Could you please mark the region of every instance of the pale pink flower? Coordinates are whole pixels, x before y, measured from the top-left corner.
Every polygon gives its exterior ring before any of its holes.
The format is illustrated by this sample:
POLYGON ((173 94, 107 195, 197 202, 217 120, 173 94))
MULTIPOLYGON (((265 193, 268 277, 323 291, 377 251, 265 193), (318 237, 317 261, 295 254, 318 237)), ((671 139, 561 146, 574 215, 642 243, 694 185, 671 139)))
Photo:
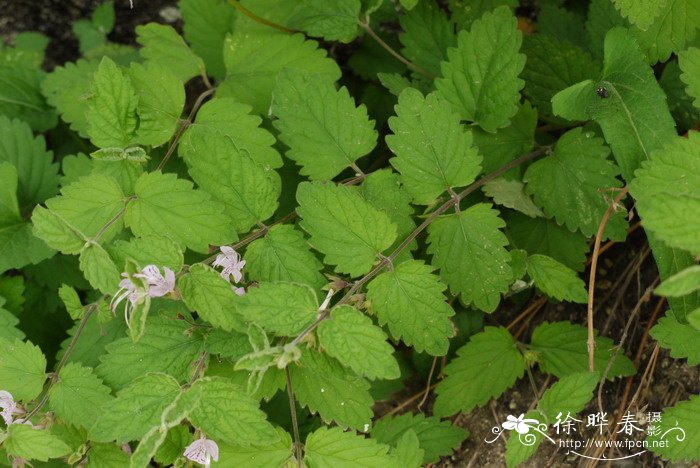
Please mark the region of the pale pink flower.
POLYGON ((129 322, 130 312, 147 297, 161 297, 173 291, 175 287, 175 275, 173 271, 167 267, 162 267, 166 275, 161 274, 160 269, 154 265, 148 265, 139 272, 132 276, 144 280, 145 286, 136 285, 126 272, 121 274, 122 278, 119 284, 120 288, 114 296, 110 304, 113 311, 115 311, 119 304, 126 299, 129 301, 125 304, 124 314, 128 326, 129 322))
POLYGON ((208 468, 211 464, 211 460, 218 461, 219 455, 219 449, 217 444, 212 440, 201 437, 201 438, 191 443, 185 450, 183 454, 187 459, 203 465, 208 468))
POLYGON ((18 409, 13 397, 12 394, 4 390, 0 390, 0 407, 3 411, 0 411, 0 416, 4 421, 7 426, 13 423, 13 415, 21 413, 18 409))
POLYGON ((235 294, 239 296, 241 296, 245 295, 245 288, 243 287, 234 287, 236 286, 232 287, 235 294))
POLYGON ((134 277, 143 278, 148 285, 148 296, 153 297, 161 297, 173 291, 175 286, 175 275, 173 271, 167 267, 163 267, 166 276, 162 275, 158 267, 154 265, 148 265, 142 269, 141 273, 134 274, 134 277))
POLYGON ((242 270, 246 263, 246 260, 241 260, 241 256, 232 248, 228 246, 221 246, 220 251, 212 265, 215 267, 222 267, 221 276, 228 281, 230 276, 233 276, 234 283, 237 283, 241 281, 243 277, 242 270))

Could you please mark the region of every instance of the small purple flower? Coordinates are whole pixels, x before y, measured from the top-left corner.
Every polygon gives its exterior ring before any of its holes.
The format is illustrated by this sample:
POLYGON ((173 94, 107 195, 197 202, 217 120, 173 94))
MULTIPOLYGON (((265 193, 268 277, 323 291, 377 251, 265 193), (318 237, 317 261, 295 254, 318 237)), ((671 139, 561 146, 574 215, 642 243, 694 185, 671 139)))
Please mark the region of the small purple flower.
POLYGON ((191 443, 185 450, 183 454, 187 459, 203 465, 208 468, 211 464, 211 460, 218 461, 219 455, 219 449, 217 444, 212 440, 201 437, 201 438, 191 443))
POLYGON ((110 304, 113 311, 115 311, 119 304, 126 299, 128 300, 125 306, 124 312, 126 321, 128 326, 131 310, 143 301, 146 297, 162 297, 173 291, 175 287, 175 275, 173 271, 167 267, 162 267, 166 275, 161 274, 160 269, 154 265, 148 265, 139 272, 132 276, 142 280, 145 286, 137 285, 127 273, 121 273, 122 279, 119 284, 120 288, 114 296, 110 304))
POLYGON ((21 413, 21 411, 18 411, 17 405, 13 398, 12 394, 4 390, 0 390, 0 407, 3 411, 0 411, 0 416, 4 421, 7 426, 13 423, 13 415, 21 413))
POLYGON ((134 274, 134 277, 143 278, 148 285, 148 289, 147 293, 149 297, 161 297, 173 291, 175 286, 175 275, 173 271, 167 267, 163 267, 166 276, 162 275, 158 267, 154 265, 148 265, 143 268, 141 273, 134 274))
POLYGON ((220 251, 212 265, 215 267, 222 267, 221 276, 228 281, 230 276, 233 276, 234 283, 237 283, 241 281, 243 277, 242 270, 246 263, 246 260, 241 260, 241 256, 232 248, 228 246, 221 246, 220 251))

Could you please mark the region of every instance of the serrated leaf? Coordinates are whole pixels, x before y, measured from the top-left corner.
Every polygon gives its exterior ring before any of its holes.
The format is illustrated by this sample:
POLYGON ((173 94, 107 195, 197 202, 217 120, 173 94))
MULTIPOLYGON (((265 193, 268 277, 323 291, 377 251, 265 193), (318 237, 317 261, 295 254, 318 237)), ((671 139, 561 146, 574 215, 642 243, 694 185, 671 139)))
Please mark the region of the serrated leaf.
MULTIPOLYGON (((588 48, 584 21, 585 19, 580 11, 570 10, 553 2, 542 4, 537 17, 537 32, 541 34, 553 37, 560 41, 565 41, 582 48, 584 50, 588 48)), ((534 35, 530 35, 525 38, 525 42, 530 37, 534 37, 534 35)))
POLYGON ((318 413, 323 420, 328 422, 332 421, 343 427, 358 429, 370 426, 373 414, 372 407, 374 401, 369 393, 369 383, 342 366, 334 359, 311 349, 305 349, 302 353, 302 357, 298 363, 290 365, 290 372, 293 389, 300 405, 305 406, 313 413, 318 413))
POLYGON ((330 317, 319 325, 317 331, 320 344, 330 356, 334 357, 342 364, 352 369, 357 373, 370 379, 395 379, 401 376, 397 361, 393 356, 393 347, 386 341, 387 335, 378 327, 373 324, 371 319, 350 306, 341 306, 333 309, 330 317))
POLYGON ((91 85, 92 94, 90 98, 87 112, 88 126, 88 133, 93 144, 99 147, 126 147, 133 139, 138 123, 136 108, 138 100, 130 80, 110 58, 104 57, 101 61, 94 75, 91 85))
POLYGON ((249 322, 256 323, 269 332, 286 336, 295 336, 310 324, 316 317, 319 305, 316 294, 312 288, 304 284, 277 282, 279 283, 262 283, 256 288, 250 288, 247 293, 236 301, 236 310, 249 322))
POLYGON ((449 339, 453 336, 454 331, 450 318, 455 313, 447 303, 444 294, 446 287, 433 272, 431 267, 418 260, 412 260, 400 264, 392 271, 383 272, 367 285, 367 297, 381 325, 387 325, 393 336, 412 346, 419 352, 425 351, 430 354, 438 356, 446 354, 449 346, 449 339))
POLYGON ((418 468, 422 466, 423 459, 425 455, 425 451, 420 447, 418 438, 413 430, 409 429, 402 436, 395 445, 391 452, 392 456, 398 460, 400 466, 408 468, 418 468))
POLYGON ((81 320, 85 312, 81 301, 76 290, 72 287, 65 284, 62 284, 58 290, 58 295, 63 303, 67 311, 73 320, 81 320))
MULTIPOLYGON (((615 193, 609 190, 623 186, 617 178, 618 168, 607 159, 609 150, 602 139, 595 137, 592 133, 576 128, 562 135, 551 154, 533 163, 527 170, 523 178, 526 183, 526 190, 547 215, 556 219, 559 224, 564 224, 572 231, 579 230, 588 237, 595 235, 602 219, 610 203, 609 199, 615 197, 615 193), (604 196, 609 192, 608 201, 604 196)), ((605 233, 606 238, 621 240, 626 237, 626 223, 624 212, 616 212, 609 218, 605 233)))
POLYGON ((46 97, 48 102, 58 110, 63 120, 69 124, 71 129, 77 132, 83 137, 87 137, 88 123, 87 112, 90 93, 90 85, 94 73, 97 69, 98 62, 81 59, 73 63, 69 62, 54 69, 41 83, 42 92, 46 97))
POLYGON ((434 409, 435 415, 446 416, 460 412, 469 412, 475 407, 484 405, 489 399, 499 396, 525 373, 525 361, 517 347, 516 342, 505 328, 486 327, 483 332, 473 335, 468 343, 457 351, 457 355, 444 369, 446 377, 436 387, 437 398, 434 409))
POLYGON ((37 206, 32 213, 33 234, 44 241, 50 247, 67 254, 78 254, 88 240, 85 236, 58 214, 41 206, 37 206))
MULTIPOLYGON (((562 322, 544 322, 535 329, 532 335, 531 344, 532 351, 539 353, 538 362, 541 370, 561 378, 567 375, 588 370, 587 331, 585 327, 562 320, 562 322)), ((612 340, 606 337, 595 336, 596 346, 594 356, 595 370, 600 376, 604 372, 614 353, 612 340)), ((616 377, 633 375, 635 371, 634 365, 622 352, 618 352, 606 377, 611 380, 616 377)))
POLYGON ((118 444, 142 438, 150 428, 159 424, 164 410, 176 400, 181 394, 180 386, 174 378, 165 374, 155 373, 146 375, 135 380, 127 387, 117 393, 116 397, 100 408, 101 415, 89 431, 90 439, 99 442, 117 441, 118 444))
POLYGON ((282 159, 274 146, 276 139, 270 132, 261 126, 262 118, 255 114, 251 114, 252 107, 235 101, 234 99, 217 97, 207 102, 198 110, 195 123, 189 126, 182 140, 185 143, 192 133, 196 133, 203 129, 215 129, 227 136, 233 141, 239 150, 246 151, 253 160, 263 165, 268 165, 273 168, 278 168, 282 166, 282 159))
POLYGON ((469 434, 466 430, 455 426, 449 421, 442 421, 436 416, 427 417, 420 413, 414 414, 407 413, 397 416, 387 416, 377 421, 371 431, 372 438, 389 445, 396 445, 406 433, 412 432, 417 436, 420 446, 425 452, 421 464, 428 464, 437 462, 441 457, 450 455, 455 449, 459 447, 469 434))
POLYGON ((586 258, 586 253, 589 249, 586 237, 579 232, 571 232, 566 227, 558 225, 555 221, 542 218, 533 219, 517 213, 511 213, 507 219, 508 236, 515 247, 526 250, 530 255, 539 254, 546 255, 574 270, 579 271, 583 269, 586 258))
POLYGON ((668 60, 672 53, 680 52, 695 38, 700 21, 700 6, 695 0, 667 0, 663 9, 663 13, 657 16, 648 28, 635 27, 629 28, 636 38, 642 50, 646 52, 648 62, 652 64, 668 60))
POLYGON ((288 225, 278 225, 271 228, 264 238, 256 240, 247 246, 245 254, 247 276, 252 280, 262 282, 286 281, 304 283, 318 290, 327 282, 320 271, 324 267, 311 251, 302 233, 288 225))
POLYGON ((646 30, 663 11, 668 4, 668 0, 612 0, 616 8, 621 12, 622 16, 626 18, 642 30, 646 30))
POLYGON ((297 211, 302 219, 301 225, 311 236, 309 244, 324 254, 326 262, 336 266, 336 271, 354 276, 360 276, 369 270, 379 254, 393 244, 396 234, 396 226, 385 213, 381 212, 365 201, 361 195, 350 187, 327 184, 303 182, 297 187, 297 200, 299 204, 297 211))
POLYGON ((449 189, 465 186, 472 183, 481 170, 480 164, 482 159, 473 145, 471 134, 461 125, 458 115, 453 113, 448 102, 433 93, 424 98, 420 92, 413 88, 407 88, 400 94, 398 104, 395 108, 397 116, 389 118, 389 124, 394 134, 386 137, 387 144, 397 157, 391 159, 391 163, 401 174, 401 182, 417 204, 430 204, 442 193, 449 189))
POLYGON ((137 111, 139 122, 136 140, 140 145, 160 146, 167 142, 176 131, 185 102, 185 93, 183 85, 171 72, 156 64, 148 63, 144 66, 138 63, 132 63, 128 73, 138 99, 137 111))
POLYGON ((46 358, 38 347, 27 341, 0 339, 0 388, 11 393, 16 401, 29 401, 40 395, 46 376, 46 358))
POLYGON ((135 187, 135 199, 128 204, 125 215, 125 221, 136 236, 159 235, 165 232, 179 244, 195 251, 207 252, 209 244, 220 245, 227 244, 233 235, 228 217, 223 214, 223 205, 211 199, 210 195, 203 191, 193 189, 190 181, 179 179, 173 174, 164 174, 160 172, 144 173, 137 181, 135 187))
POLYGON ((292 457, 292 440, 289 434, 281 428, 276 428, 279 439, 272 444, 249 446, 222 444, 219 445, 219 463, 223 466, 243 466, 251 468, 266 468, 272 466, 281 466, 292 457))
POLYGON ((691 131, 686 138, 676 137, 662 149, 653 152, 651 159, 636 173, 637 177, 629 187, 635 198, 640 215, 644 221, 644 226, 671 247, 687 250, 696 255, 700 253, 700 235, 698 217, 693 215, 700 209, 700 194, 697 189, 700 183, 700 133, 691 131))
MULTIPOLYGON (((111 320, 105 323, 101 323, 100 318, 98 314, 93 314, 88 320, 80 334, 80 339, 77 340, 68 358, 68 362, 74 362, 82 364, 83 366, 95 368, 100 363, 99 358, 104 354, 106 345, 125 336, 126 328, 126 324, 124 320, 111 320)), ((57 354, 58 359, 62 358, 80 324, 78 322, 68 330, 68 336, 61 345, 61 348, 57 354)))
POLYGON ((231 97, 253 107, 254 112, 262 114, 267 113, 278 72, 285 68, 293 68, 322 75, 329 81, 336 81, 340 76, 340 71, 336 63, 327 57, 324 50, 318 48, 315 41, 306 41, 302 34, 283 35, 267 32, 252 32, 240 31, 227 37, 224 46, 224 60, 227 72, 226 79, 219 87, 218 96, 231 97))
POLYGON ((690 293, 700 289, 700 265, 695 265, 685 269, 665 280, 660 286, 655 289, 654 293, 658 295, 664 296, 679 297, 690 293))
POLYGON ((687 358, 689 366, 695 366, 700 364, 700 348, 696 345, 700 339, 700 331, 687 324, 680 323, 673 314, 672 312, 668 312, 665 317, 661 318, 655 326, 650 330, 650 334, 654 339, 658 341, 660 346, 670 350, 671 357, 678 359, 687 358))
POLYGON ((452 14, 452 18, 457 24, 458 29, 466 29, 470 27, 474 21, 478 19, 485 13, 505 5, 512 9, 516 8, 519 5, 518 0, 448 0, 449 7, 452 14))
POLYGON ((472 24, 470 31, 461 31, 458 37, 457 47, 448 50, 448 60, 441 64, 443 78, 435 79, 435 85, 438 90, 460 115, 465 120, 476 123, 486 131, 492 132, 509 125, 511 117, 516 114, 521 90, 524 84, 518 77, 525 63, 525 56, 518 53, 522 40, 520 31, 516 28, 517 20, 509 8, 500 7, 492 12, 488 12, 472 24))
POLYGON ((662 412, 660 421, 654 424, 660 429, 657 436, 648 436, 647 440, 652 451, 660 455, 666 460, 672 461, 685 460, 691 462, 700 460, 700 395, 691 395, 689 399, 678 403, 674 406, 666 409, 662 412), (684 436, 680 439, 681 433, 675 428, 681 428, 684 436), (667 443, 657 443, 664 439, 667 443), (656 441, 656 445, 652 444, 656 441))
POLYGON ((16 118, 26 122, 36 131, 42 132, 53 128, 57 122, 56 112, 48 105, 40 91, 40 84, 46 74, 38 68, 34 68, 3 65, 0 68, 0 115, 4 115, 10 118, 16 118))
POLYGON ((694 98, 694 104, 696 108, 700 108, 700 49, 696 47, 692 47, 678 53, 678 64, 683 73, 680 76, 681 81, 686 84, 686 91, 688 95, 694 98))
POLYGON ((646 63, 642 54, 630 33, 621 28, 614 28, 606 34, 604 67, 602 75, 598 80, 586 80, 559 92, 552 100, 554 114, 570 120, 584 120, 592 118, 600 125, 625 180, 629 182, 642 161, 648 159, 651 152, 662 146, 676 135, 674 123, 668 109, 665 95, 657 83, 652 70, 646 63), (601 87, 606 98, 596 94, 601 87))
POLYGON ((107 252, 100 244, 90 242, 86 244, 79 254, 80 268, 86 278, 92 287, 106 294, 111 294, 117 291, 120 280, 120 272, 107 252))
POLYGON ((522 182, 515 180, 508 180, 504 178, 499 178, 485 184, 483 188, 485 195, 492 198, 495 203, 515 210, 534 218, 537 217, 543 217, 544 213, 537 207, 529 196, 525 192, 525 187, 522 182))
POLYGON ((92 443, 87 454, 87 468, 95 468, 99 467, 104 468, 119 468, 127 466, 129 462, 129 457, 121 448, 114 444, 110 444, 92 443))
POLYGON ((299 172, 313 180, 330 180, 346 168, 353 165, 357 159, 368 154, 376 145, 377 133, 364 105, 357 107, 345 86, 336 91, 334 83, 325 76, 293 71, 281 71, 277 78, 277 86, 274 90, 271 111, 278 119, 273 123, 280 132, 279 139, 289 147, 286 155, 303 167, 299 172))
POLYGON ((164 236, 149 235, 142 237, 135 237, 128 240, 118 240, 112 243, 107 249, 118 268, 122 269, 128 259, 134 260, 141 268, 151 264, 161 267, 167 267, 177 273, 181 270, 184 261, 182 251, 178 244, 168 237, 164 236))
POLYGON ((47 461, 51 458, 56 458, 61 457, 70 453, 71 449, 67 444, 47 430, 34 429, 32 426, 23 424, 12 424, 8 429, 7 437, 3 443, 3 447, 8 454, 26 460, 32 460, 47 461))
POLYGON ((198 380, 190 390, 201 391, 202 395, 198 408, 188 417, 192 424, 214 439, 227 443, 245 446, 271 444, 277 441, 279 436, 273 427, 266 419, 265 413, 259 409, 257 401, 246 395, 242 389, 223 379, 217 378, 198 380))
POLYGON ((358 466, 383 468, 391 465, 393 461, 388 454, 389 446, 367 439, 352 432, 345 432, 340 428, 331 428, 321 427, 306 438, 304 462, 311 468, 350 468, 358 466))
POLYGON ((339 41, 347 44, 357 37, 359 31, 358 20, 362 6, 360 0, 302 0, 294 15, 289 20, 289 26, 306 32, 309 36, 322 38, 328 41, 339 41))
POLYGON ((439 217, 428 227, 428 253, 433 255, 433 264, 440 268, 440 276, 448 285, 453 293, 459 293, 465 303, 469 303, 486 312, 494 311, 500 301, 500 293, 506 292, 511 281, 512 273, 509 263, 510 255, 504 247, 508 242, 505 236, 499 229, 506 226, 489 204, 480 203, 458 213, 439 217), (470 268, 464 268, 468 263, 470 268))
POLYGON ((180 457, 193 438, 187 427, 181 425, 170 428, 167 433, 165 438, 153 457, 155 461, 164 465, 171 465, 180 457))
POLYGON ((160 69, 169 70, 178 80, 185 82, 197 75, 204 73, 204 63, 201 58, 194 54, 182 38, 172 26, 155 23, 136 26, 136 41, 143 46, 140 50, 140 55, 160 69))
POLYGON ((208 73, 219 79, 223 78, 225 71, 223 56, 223 46, 225 37, 233 28, 234 10, 227 2, 220 0, 215 1, 205 0, 181 0, 178 4, 184 22, 183 29, 184 35, 194 51, 203 59, 208 73))
POLYGON ((51 151, 47 151, 43 136, 34 137, 31 128, 26 123, 16 119, 11 120, 4 116, 0 115, 0 163, 5 162, 12 164, 17 169, 18 184, 17 195, 21 212, 26 212, 31 207, 56 194, 58 186, 58 165, 53 162, 53 155, 51 151))
POLYGON ((613 2, 609 0, 591 0, 588 9, 587 19, 585 24, 588 42, 588 48, 596 58, 602 58, 604 40, 608 31, 618 26, 621 26, 626 28, 630 26, 629 22, 623 18, 615 7, 613 2))
POLYGON ((259 221, 264 221, 273 215, 277 207, 281 189, 281 180, 276 171, 255 161, 244 151, 239 149, 230 137, 215 131, 192 133, 179 149, 189 168, 190 174, 202 191, 211 194, 213 199, 221 202, 224 206, 224 212, 230 217, 237 232, 246 232, 259 221))
POLYGON ((578 276, 576 272, 550 257, 543 255, 536 254, 528 257, 526 261, 527 271, 537 287, 548 296, 560 300, 582 303, 587 303, 587 293, 585 283, 578 276))
POLYGON ((75 363, 68 363, 59 373, 58 381, 49 390, 49 403, 51 408, 60 418, 73 425, 88 428, 99 418, 101 413, 100 409, 102 405, 107 404, 112 400, 110 388, 104 385, 91 369, 75 363))
POLYGON ((162 317, 152 313, 148 319, 144 335, 138 342, 134 342, 128 337, 118 339, 106 345, 106 353, 99 358, 101 362, 97 368, 97 375, 112 387, 118 389, 123 388, 136 379, 150 372, 166 372, 182 383, 187 380, 191 364, 198 358, 203 348, 203 339, 197 334, 190 335, 186 334, 191 325, 186 322, 166 317, 162 317))
POLYGON ((246 329, 236 303, 236 295, 231 284, 220 276, 220 274, 210 267, 202 264, 195 264, 182 276, 177 281, 183 300, 189 309, 197 312, 200 317, 216 327, 229 331, 234 330, 242 331, 246 329))
POLYGON ((25 338, 25 334, 16 327, 20 320, 11 312, 4 308, 6 300, 0 295, 0 339, 11 341, 18 340, 22 340, 25 338))
POLYGON ((456 45, 456 36, 454 32, 454 26, 443 11, 437 6, 433 0, 414 2, 416 8, 410 8, 408 12, 399 17, 400 24, 403 32, 398 35, 403 47, 401 51, 404 56, 413 63, 421 67, 436 76, 440 74, 440 62, 447 60, 447 49, 456 45))

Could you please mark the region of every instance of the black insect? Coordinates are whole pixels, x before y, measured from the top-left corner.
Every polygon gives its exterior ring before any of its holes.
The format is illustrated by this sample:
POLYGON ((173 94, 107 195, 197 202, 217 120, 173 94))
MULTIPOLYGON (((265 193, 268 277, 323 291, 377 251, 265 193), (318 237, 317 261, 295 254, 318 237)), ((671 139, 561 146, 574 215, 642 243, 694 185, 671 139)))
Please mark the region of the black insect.
POLYGON ((600 98, 607 99, 609 96, 608 90, 604 87, 601 86, 596 89, 596 93, 600 98))

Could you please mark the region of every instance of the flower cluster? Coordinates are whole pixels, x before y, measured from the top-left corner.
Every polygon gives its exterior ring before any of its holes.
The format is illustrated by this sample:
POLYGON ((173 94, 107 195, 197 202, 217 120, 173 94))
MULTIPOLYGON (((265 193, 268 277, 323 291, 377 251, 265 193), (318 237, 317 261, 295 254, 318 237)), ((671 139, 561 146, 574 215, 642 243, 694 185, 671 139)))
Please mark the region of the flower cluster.
POLYGON ((130 312, 147 298, 162 297, 173 291, 175 287, 175 275, 173 271, 167 267, 163 267, 164 276, 156 265, 147 265, 138 273, 133 274, 131 277, 126 273, 122 273, 122 279, 119 284, 120 288, 114 296, 110 304, 113 311, 115 311, 119 304, 126 299, 128 300, 124 310, 127 327, 129 324, 130 312), (134 282, 133 278, 139 279, 141 284, 134 282))
POLYGON ((196 440, 186 447, 183 454, 187 459, 200 464, 208 468, 211 464, 211 460, 218 461, 219 455, 219 449, 217 444, 212 440, 201 437, 200 439, 196 440))
MULTIPOLYGON (((232 277, 234 284, 241 282, 243 278, 242 270, 246 263, 234 249, 228 246, 221 246, 220 251, 212 265, 215 267, 223 267, 220 276, 230 282, 232 277)), ((243 287, 238 287, 234 286, 235 294, 242 295, 246 292, 243 287)))

